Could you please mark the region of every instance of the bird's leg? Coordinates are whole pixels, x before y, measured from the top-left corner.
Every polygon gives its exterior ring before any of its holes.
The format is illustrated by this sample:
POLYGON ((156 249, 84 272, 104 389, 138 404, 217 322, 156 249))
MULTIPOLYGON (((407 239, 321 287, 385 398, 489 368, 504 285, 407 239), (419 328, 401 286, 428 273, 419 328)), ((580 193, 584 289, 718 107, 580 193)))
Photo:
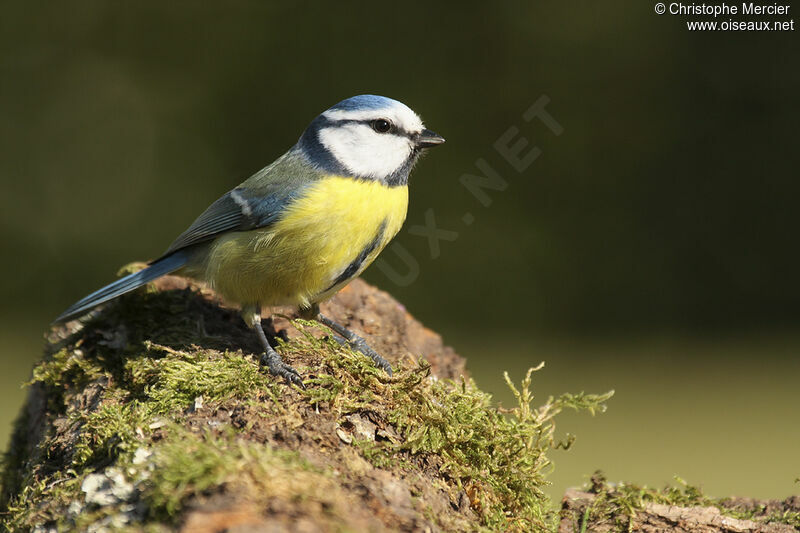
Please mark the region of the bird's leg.
POLYGON ((265 350, 260 359, 260 364, 266 366, 271 374, 284 378, 290 384, 295 384, 302 388, 305 388, 300 375, 293 367, 283 362, 282 357, 270 346, 260 322, 254 328, 265 350))
POLYGON ((377 366, 385 370, 390 377, 394 374, 388 361, 370 347, 363 338, 349 330, 345 327, 319 312, 319 307, 316 303, 311 308, 301 309, 301 315, 314 317, 317 321, 326 326, 335 332, 333 338, 340 344, 347 345, 372 359, 377 366))
POLYGON ((242 315, 245 321, 256 333, 264 349, 264 353, 260 356, 260 364, 267 367, 270 373, 276 376, 284 378, 290 384, 295 384, 302 388, 305 388, 300 375, 293 367, 284 363, 281 357, 269 343, 264 332, 261 322, 261 317, 258 308, 250 306, 242 309, 242 315))

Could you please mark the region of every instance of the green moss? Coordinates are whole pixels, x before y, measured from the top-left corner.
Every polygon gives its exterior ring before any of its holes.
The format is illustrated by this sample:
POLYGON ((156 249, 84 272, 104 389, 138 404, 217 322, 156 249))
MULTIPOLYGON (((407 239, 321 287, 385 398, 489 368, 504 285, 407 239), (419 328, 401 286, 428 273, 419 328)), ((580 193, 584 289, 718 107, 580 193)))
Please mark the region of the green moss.
POLYGON ((331 474, 314 467, 294 452, 274 448, 238 438, 235 432, 229 430, 218 436, 208 432, 200 435, 191 433, 181 428, 174 428, 169 437, 153 447, 151 458, 143 467, 149 474, 143 484, 142 500, 147 503, 151 518, 173 519, 182 508, 182 504, 190 497, 198 495, 228 482, 257 488, 248 492, 258 494, 266 501, 279 495, 292 499, 319 495, 322 490, 330 491, 333 484, 331 474))
POLYGON ((520 389, 516 389, 506 373, 506 380, 518 401, 518 407, 505 411, 493 406, 489 395, 479 390, 471 380, 458 383, 436 381, 408 392, 412 402, 404 403, 389 418, 404 431, 406 438, 400 448, 416 453, 435 453, 444 459, 442 470, 464 487, 472 502, 472 507, 480 513, 486 526, 496 530, 518 530, 529 531, 535 528, 545 528, 552 519, 550 502, 542 490, 546 486, 545 475, 551 464, 546 454, 554 445, 554 417, 565 407, 600 410, 611 394, 568 396, 548 400, 538 408, 530 408, 533 397, 530 390, 532 373, 539 368, 529 370, 520 389))
MULTIPOLYGON (((175 311, 176 299, 187 298, 184 290, 155 295, 143 293, 111 310, 108 315, 92 321, 90 332, 52 354, 34 368, 31 383, 43 388, 50 415, 64 415, 70 425, 81 428, 75 442, 62 443, 55 434, 46 436, 28 453, 23 419, 19 422, 9 450, 2 459, 3 498, 1 503, 7 514, 6 523, 25 530, 33 524, 60 520, 64 504, 80 496, 80 481, 94 468, 115 461, 124 462, 136 448, 147 442, 162 420, 178 421, 199 396, 209 405, 233 399, 250 400, 268 400, 268 405, 279 411, 279 385, 241 354, 193 348, 184 351, 143 339, 130 339, 122 345, 109 325, 118 319, 117 313, 140 314, 142 306, 159 313, 175 311), (94 384, 97 396, 90 401, 99 407, 95 409, 70 404, 90 384, 94 384)), ((197 334, 196 326, 184 328, 166 322, 159 326, 149 322, 150 331, 161 341, 165 338, 179 346, 190 346, 197 334)))
POLYGON ((73 470, 63 472, 54 472, 50 475, 42 478, 27 477, 21 486, 20 492, 8 501, 5 510, 6 514, 5 518, 0 524, 8 531, 29 531, 33 525, 51 522, 80 494, 80 481, 73 470))
MULTIPOLYGON (((187 291, 136 292, 91 320, 89 326, 35 368, 33 382, 45 390, 52 411, 78 430, 75 439, 66 443, 54 429, 37 444, 32 456, 52 458, 52 468, 27 456, 22 435, 4 459, 3 481, 6 494, 6 523, 23 530, 42 522, 77 528, 63 514, 71 501, 81 501, 80 486, 87 473, 113 463, 137 481, 153 522, 174 520, 188 500, 221 485, 247 486, 265 497, 315 498, 333 508, 348 499, 328 471, 312 468, 295 454, 247 440, 245 428, 195 434, 182 425, 198 396, 205 405, 258 405, 255 415, 294 428, 301 412, 319 409, 339 420, 352 413, 369 414, 389 430, 373 441, 355 442, 363 457, 377 467, 410 473, 421 464, 434 465, 454 502, 465 491, 484 528, 523 531, 551 528, 556 515, 543 490, 551 464, 546 454, 554 447, 567 445, 555 441, 555 418, 564 408, 599 411, 611 395, 563 395, 533 407, 532 375, 542 367, 530 370, 518 388, 505 376, 518 402, 513 409, 501 409, 470 380, 453 381, 429 379, 431 367, 423 361, 398 367, 390 378, 367 357, 310 332, 320 325, 300 320, 293 322, 304 335, 278 348, 306 364, 306 389, 292 396, 293 405, 286 404, 287 387, 261 370, 255 359, 227 349, 250 333, 217 309, 203 311, 206 302, 187 291), (132 464, 135 450, 144 447, 153 453, 145 466, 132 464), (217 323, 203 317, 216 316, 217 323)), ((116 511, 105 509, 80 516, 81 528, 116 511)))
MULTIPOLYGON (((143 344, 149 353, 128 360, 124 366, 124 380, 117 383, 117 387, 104 390, 99 409, 88 414, 78 411, 71 412, 71 420, 82 427, 79 441, 76 445, 73 460, 76 466, 108 460, 122 452, 128 452, 150 433, 152 424, 158 425, 159 417, 176 419, 191 406, 196 398, 202 397, 204 402, 212 405, 233 399, 270 398, 277 407, 278 385, 249 360, 236 353, 218 353, 202 350, 190 352, 176 350, 147 341, 143 344), (154 358, 153 351, 169 357, 154 358)), ((94 375, 98 371, 91 367, 88 371, 94 375)))
MULTIPOLYGON (((326 374, 312 380, 306 395, 312 403, 324 403, 343 414, 365 410, 378 413, 400 431, 402 442, 378 441, 361 445, 364 456, 374 465, 383 468, 400 464, 406 455, 436 455, 442 459, 441 471, 467 493, 484 526, 497 530, 526 530, 549 528, 554 520, 551 503, 542 489, 547 485, 545 476, 551 464, 546 454, 552 447, 570 445, 554 441, 555 426, 554 418, 565 408, 595 412, 603 410, 613 391, 602 395, 570 394, 548 399, 536 409, 530 406, 534 398, 531 389, 532 374, 544 365, 529 370, 519 389, 505 376, 519 404, 508 411, 494 406, 490 395, 478 389, 472 380, 429 380, 430 368, 423 360, 415 367, 397 369, 392 379, 382 373, 364 356, 341 347, 332 341, 322 341, 306 334, 302 351, 329 351, 325 361, 329 368, 326 374)), ((302 329, 317 325, 298 320, 295 324, 302 329)))
POLYGON ((766 512, 766 507, 762 505, 747 509, 733 507, 726 499, 714 498, 705 495, 700 488, 689 484, 680 478, 676 478, 677 485, 670 485, 660 489, 655 489, 628 483, 609 485, 602 473, 598 471, 592 477, 589 491, 596 496, 591 505, 587 507, 581 519, 582 530, 590 524, 603 523, 612 523, 621 531, 631 531, 636 513, 651 503, 685 507, 717 507, 723 515, 740 519, 757 520, 764 523, 783 523, 800 529, 800 512, 791 511, 779 512, 766 512))
POLYGON ((222 354, 203 350, 179 351, 147 341, 145 345, 151 352, 156 351, 169 356, 160 359, 144 356, 132 360, 125 366, 131 385, 139 390, 152 403, 155 414, 167 414, 177 409, 185 409, 200 395, 206 402, 217 403, 234 398, 252 398, 256 390, 258 396, 268 396, 276 405, 280 396, 280 385, 256 364, 239 353, 226 352, 222 354))
POLYGON ((33 371, 33 376, 29 384, 40 382, 50 387, 51 391, 61 389, 73 384, 84 384, 102 375, 102 370, 86 358, 83 351, 79 348, 69 350, 63 348, 35 367, 33 371))

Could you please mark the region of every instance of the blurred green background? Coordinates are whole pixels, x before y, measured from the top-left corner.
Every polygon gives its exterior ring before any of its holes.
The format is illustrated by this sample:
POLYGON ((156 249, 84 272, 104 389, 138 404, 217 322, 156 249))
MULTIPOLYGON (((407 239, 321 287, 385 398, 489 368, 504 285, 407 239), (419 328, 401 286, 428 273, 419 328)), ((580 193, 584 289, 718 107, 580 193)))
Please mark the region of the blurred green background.
MULTIPOLYGON (((600 467, 613 479, 660 485, 678 475, 716 495, 783 497, 800 490, 793 480, 800 475, 800 357, 798 255, 798 135, 800 76, 797 33, 687 32, 684 18, 655 15, 652 4, 627 2, 402 3, 270 4, 265 2, 87 2, 3 2, 0 23, 0 250, 0 362, 0 441, 4 442, 25 393, 20 387, 39 355, 46 324, 74 300, 110 281, 121 264, 155 257, 213 200, 290 147, 314 115, 347 96, 367 92, 396 97, 412 107, 449 142, 429 155, 413 175, 407 228, 397 238, 420 266, 414 282, 399 286, 374 265, 365 277, 393 294, 466 357, 477 382, 508 404, 502 370, 520 380, 528 366, 548 361, 536 382, 539 395, 617 389, 606 415, 565 416, 558 430, 579 435, 573 451, 555 452, 554 497, 600 467), (492 203, 486 208, 458 182, 483 157, 508 184, 506 191, 487 191, 492 203), (494 142, 512 126, 542 154, 520 174, 495 151, 494 142), (438 227, 459 233, 433 259, 426 239, 408 232, 432 208, 438 227), (543 94, 563 133, 557 137, 539 120, 524 121, 521 114, 543 94)), ((402 270, 396 257, 389 252, 385 260, 402 270)))

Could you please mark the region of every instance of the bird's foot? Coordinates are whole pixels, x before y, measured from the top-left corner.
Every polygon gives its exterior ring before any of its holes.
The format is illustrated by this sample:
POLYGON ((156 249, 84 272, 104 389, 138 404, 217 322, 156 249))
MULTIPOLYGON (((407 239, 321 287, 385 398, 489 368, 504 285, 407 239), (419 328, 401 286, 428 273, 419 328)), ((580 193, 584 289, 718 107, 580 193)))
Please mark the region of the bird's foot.
POLYGON ((351 332, 354 338, 348 340, 338 335, 333 335, 334 340, 342 345, 346 345, 372 359, 376 366, 386 371, 389 376, 393 376, 393 371, 389 362, 369 346, 363 338, 351 332))
POLYGON ((268 371, 273 375, 280 377, 286 380, 289 385, 294 384, 305 390, 301 375, 291 366, 285 363, 280 356, 273 348, 264 352, 260 359, 260 364, 267 367, 268 371))
POLYGON ((372 359, 376 366, 384 370, 390 376, 394 375, 390 363, 369 346, 364 339, 338 323, 323 315, 319 314, 317 319, 319 322, 332 329, 336 334, 332 335, 335 341, 342 345, 347 345, 353 349, 372 359))
POLYGON ((271 374, 285 379, 289 385, 294 384, 305 389, 301 376, 294 368, 283 362, 282 358, 269 343, 262 326, 260 316, 257 307, 248 307, 243 309, 242 314, 245 321, 256 333, 261 343, 264 350, 260 358, 260 364, 267 367, 271 374))

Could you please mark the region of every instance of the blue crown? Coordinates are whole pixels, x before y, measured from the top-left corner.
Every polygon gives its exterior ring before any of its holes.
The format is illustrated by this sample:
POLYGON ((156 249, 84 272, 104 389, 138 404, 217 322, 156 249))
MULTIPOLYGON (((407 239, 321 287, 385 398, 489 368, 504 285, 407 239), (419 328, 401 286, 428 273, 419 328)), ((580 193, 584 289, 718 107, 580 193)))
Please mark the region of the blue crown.
POLYGON ((351 97, 344 100, 329 108, 335 110, 351 111, 358 110, 372 109, 376 110, 391 107, 398 104, 398 101, 382 96, 366 94, 351 97))

